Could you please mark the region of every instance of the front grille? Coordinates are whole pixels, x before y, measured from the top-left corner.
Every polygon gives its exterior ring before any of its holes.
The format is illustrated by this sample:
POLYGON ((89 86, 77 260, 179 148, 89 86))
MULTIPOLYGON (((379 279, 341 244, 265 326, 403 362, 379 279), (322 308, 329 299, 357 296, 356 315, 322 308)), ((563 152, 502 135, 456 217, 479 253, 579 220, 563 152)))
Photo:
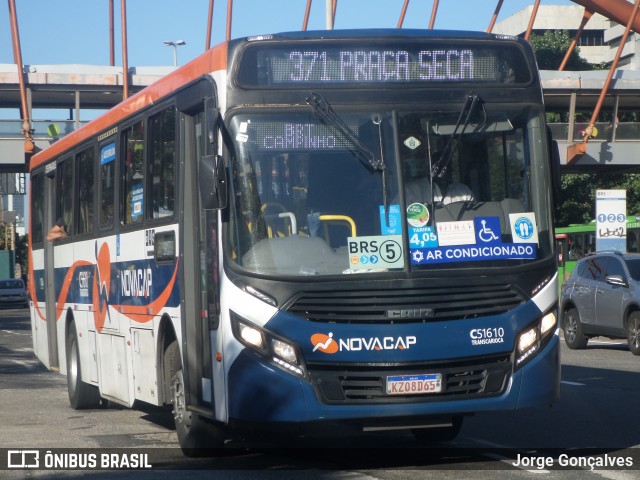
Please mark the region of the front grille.
POLYGON ((322 403, 329 404, 414 403, 480 398, 500 395, 506 388, 512 369, 512 364, 509 356, 500 356, 460 362, 449 362, 442 364, 417 364, 398 366, 391 369, 387 366, 379 367, 330 366, 319 364, 308 364, 308 373, 317 396, 322 403), (433 394, 390 395, 386 394, 386 380, 388 376, 419 374, 428 374, 431 373, 442 373, 443 388, 441 393, 433 394))
POLYGON ((422 322, 458 319, 464 319, 503 314, 525 302, 523 297, 510 283, 496 285, 475 285, 380 289, 300 292, 284 308, 291 313, 312 321, 332 323, 373 323, 422 322))

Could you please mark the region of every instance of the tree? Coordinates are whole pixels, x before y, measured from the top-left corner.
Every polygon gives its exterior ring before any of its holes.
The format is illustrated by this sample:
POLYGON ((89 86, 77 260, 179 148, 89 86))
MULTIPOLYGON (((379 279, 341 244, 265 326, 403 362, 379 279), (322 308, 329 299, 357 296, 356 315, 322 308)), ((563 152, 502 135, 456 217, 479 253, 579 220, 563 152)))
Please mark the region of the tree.
MULTIPOLYGON (((633 174, 563 174, 561 180, 561 192, 557 200, 555 220, 558 226, 587 223, 595 219, 595 193, 597 189, 623 189, 627 191, 627 211, 631 214, 640 213, 640 176, 633 174)), ((530 42, 535 53, 539 69, 557 70, 561 64, 572 40, 566 31, 548 31, 541 35, 533 34, 530 38, 530 42)), ((597 70, 610 68, 605 64, 591 64, 580 56, 580 49, 576 47, 569 58, 566 69, 574 71, 597 70)), ((561 114, 557 112, 547 112, 547 122, 568 122, 569 118, 561 118, 561 114)), ((634 117, 627 121, 635 121, 634 117)))
MULTIPOLYGON (((532 34, 530 38, 530 42, 535 53, 539 69, 544 70, 558 70, 567 52, 572 41, 567 32, 563 30, 544 31, 544 35, 532 34)), ((589 62, 581 57, 579 47, 576 47, 569 58, 566 68, 567 70, 580 71, 600 69, 603 66, 590 64, 589 62)))
POLYGON ((29 270, 28 269, 29 265, 28 256, 28 235, 17 235, 16 238, 15 250, 16 260, 16 264, 21 265, 22 274, 27 275, 29 270))
POLYGON ((621 189, 627 191, 627 214, 640 214, 640 175, 634 174, 610 174, 606 175, 596 174, 564 174, 561 179, 561 188, 560 197, 556 206, 556 222, 558 226, 566 226, 572 224, 581 224, 591 222, 595 217, 595 193, 597 189, 621 189))

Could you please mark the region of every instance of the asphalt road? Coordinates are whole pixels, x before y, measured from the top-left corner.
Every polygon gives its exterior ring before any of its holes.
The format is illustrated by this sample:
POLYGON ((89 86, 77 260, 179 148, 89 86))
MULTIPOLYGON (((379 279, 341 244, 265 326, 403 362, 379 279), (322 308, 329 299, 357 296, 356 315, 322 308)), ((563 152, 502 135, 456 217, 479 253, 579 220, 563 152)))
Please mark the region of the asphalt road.
MULTIPOLYGON (((59 478, 63 477, 124 478, 210 478, 213 472, 216 479, 273 478, 372 479, 383 480, 437 478, 441 479, 548 478, 601 478, 625 480, 640 477, 640 358, 632 355, 624 342, 597 338, 584 351, 570 351, 563 346, 562 357, 563 369, 560 401, 553 407, 521 411, 484 414, 466 419, 461 434, 452 444, 423 448, 405 432, 289 442, 277 438, 239 439, 229 442, 223 454, 213 458, 195 459, 185 458, 177 447, 177 438, 169 410, 140 404, 131 409, 112 406, 98 410, 76 411, 69 408, 65 377, 42 366, 32 353, 30 325, 26 310, 0 310, 0 468, 19 461, 16 450, 37 450, 42 464, 47 451, 58 454, 57 462, 90 461, 89 454, 99 466, 103 454, 115 453, 117 462, 144 460, 153 466, 148 470, 100 470, 46 469, 0 470, 1 478, 59 478), (123 459, 121 448, 136 455, 123 459), (600 462, 623 462, 620 468, 600 462)), ((32 461, 33 453, 26 452, 25 463, 32 461)))

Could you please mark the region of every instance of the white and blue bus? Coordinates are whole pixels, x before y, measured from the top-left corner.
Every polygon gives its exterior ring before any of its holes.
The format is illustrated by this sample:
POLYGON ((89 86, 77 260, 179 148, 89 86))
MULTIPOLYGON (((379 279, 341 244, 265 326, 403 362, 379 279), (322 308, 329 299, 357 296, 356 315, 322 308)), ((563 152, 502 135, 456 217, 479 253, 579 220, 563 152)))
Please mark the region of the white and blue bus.
POLYGON ((479 33, 411 30, 347 30, 275 34, 222 43, 31 158, 30 294, 34 350, 45 365, 66 375, 72 408, 96 408, 104 399, 131 407, 136 400, 158 405, 171 405, 181 446, 186 453, 220 446, 236 428, 289 427, 304 432, 338 424, 349 430, 410 429, 419 440, 454 438, 465 416, 485 411, 511 410, 552 404, 559 392, 560 367, 557 316, 557 272, 552 221, 553 163, 539 76, 529 43, 516 38, 479 33), (46 235, 54 224, 58 233, 46 235))

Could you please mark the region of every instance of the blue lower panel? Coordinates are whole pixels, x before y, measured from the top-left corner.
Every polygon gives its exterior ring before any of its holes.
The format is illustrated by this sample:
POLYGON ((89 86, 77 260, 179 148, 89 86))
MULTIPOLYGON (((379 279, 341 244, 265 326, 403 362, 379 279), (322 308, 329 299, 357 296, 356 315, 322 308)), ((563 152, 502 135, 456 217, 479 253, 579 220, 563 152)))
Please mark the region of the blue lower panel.
POLYGON ((266 362, 252 352, 246 349, 235 359, 228 376, 228 384, 230 417, 235 420, 262 422, 290 422, 303 421, 308 418, 309 413, 305 399, 304 388, 311 388, 308 384, 303 383, 297 378, 266 362))
POLYGON ((524 367, 511 376, 506 388, 500 395, 487 398, 463 399, 439 401, 435 396, 425 396, 425 400, 406 403, 383 403, 369 404, 365 403, 340 405, 322 403, 310 383, 293 376, 272 365, 248 350, 242 352, 231 367, 228 378, 229 406, 229 417, 231 421, 250 422, 297 423, 368 418, 382 418, 470 413, 484 411, 509 410, 520 408, 551 405, 556 398, 559 387, 559 339, 555 335, 550 343, 524 367))
POLYGON ((537 356, 528 364, 522 369, 521 374, 522 379, 517 407, 518 409, 533 407, 545 406, 549 405, 555 401, 559 394, 561 375, 560 344, 558 335, 554 335, 550 343, 541 354, 537 356))

